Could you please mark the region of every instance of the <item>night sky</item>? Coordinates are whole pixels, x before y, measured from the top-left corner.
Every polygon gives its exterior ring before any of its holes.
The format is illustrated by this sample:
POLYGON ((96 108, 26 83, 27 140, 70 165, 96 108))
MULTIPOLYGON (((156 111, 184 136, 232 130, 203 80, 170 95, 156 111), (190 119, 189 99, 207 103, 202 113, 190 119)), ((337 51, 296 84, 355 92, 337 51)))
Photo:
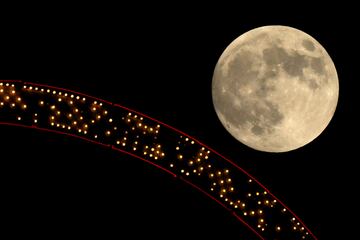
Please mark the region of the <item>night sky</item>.
MULTIPOLYGON (((194 137, 235 162, 256 178, 298 215, 319 239, 327 239, 334 231, 343 232, 338 225, 346 219, 343 213, 352 210, 352 202, 345 201, 351 194, 351 184, 355 177, 350 172, 356 157, 356 115, 359 109, 354 95, 358 81, 355 76, 357 39, 351 36, 354 18, 351 14, 341 19, 331 11, 310 12, 305 16, 294 14, 245 17, 242 13, 226 15, 220 10, 203 17, 196 11, 156 11, 148 11, 144 13, 123 7, 116 10, 103 9, 97 10, 78 9, 57 15, 55 10, 40 14, 19 13, 20 17, 4 18, 1 23, 0 54, 0 79, 16 79, 66 88, 81 92, 132 108, 170 125, 194 137), (227 133, 218 119, 212 104, 211 89, 212 74, 217 60, 230 42, 243 33, 255 27, 273 24, 286 25, 297 28, 311 35, 320 42, 332 58, 338 71, 340 90, 339 102, 334 117, 324 132, 312 142, 304 147, 290 152, 277 154, 255 151, 240 143, 227 133), (130 18, 123 14, 130 11, 130 18)), ((39 236, 107 236, 122 237, 130 235, 132 239, 142 236, 159 239, 170 239, 174 235, 185 238, 212 239, 257 239, 254 235, 219 205, 201 193, 148 164, 129 156, 74 138, 28 129, 0 126, 0 159, 2 199, 2 216, 7 222, 7 227, 12 233, 39 236)))

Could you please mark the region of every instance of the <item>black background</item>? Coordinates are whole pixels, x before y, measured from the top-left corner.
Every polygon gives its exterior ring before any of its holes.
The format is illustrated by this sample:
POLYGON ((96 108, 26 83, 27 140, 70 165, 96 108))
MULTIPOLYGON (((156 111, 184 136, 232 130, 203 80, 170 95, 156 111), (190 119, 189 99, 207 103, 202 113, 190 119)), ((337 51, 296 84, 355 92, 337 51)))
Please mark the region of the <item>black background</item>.
MULTIPOLYGON (((357 106, 356 91, 357 41, 354 15, 350 12, 351 6, 344 10, 310 9, 296 11, 271 11, 266 5, 262 9, 265 13, 255 13, 253 8, 228 5, 210 12, 204 7, 195 10, 194 6, 145 6, 139 3, 137 7, 117 6, 45 6, 45 10, 29 11, 26 6, 2 17, 0 43, 0 79, 18 79, 72 89, 135 109, 171 125, 193 136, 234 161, 258 179, 297 214, 320 239, 325 239, 337 232, 343 234, 348 231, 340 227, 346 220, 344 213, 352 213, 355 202, 351 186, 357 176, 350 173, 356 158, 357 106), (222 52, 230 42, 243 33, 255 27, 275 24, 292 26, 308 33, 320 42, 331 56, 337 68, 340 86, 339 103, 333 119, 324 132, 311 143, 300 149, 286 153, 276 154, 255 151, 236 141, 223 128, 214 111, 211 96, 211 80, 214 67, 222 52)), ((101 236, 110 235, 127 239, 143 236, 167 239, 177 236, 186 238, 213 239, 217 237, 237 239, 255 239, 252 234, 216 203, 183 183, 138 160, 80 140, 32 130, 1 126, 0 154, 2 213, 11 233, 32 236, 101 236)))

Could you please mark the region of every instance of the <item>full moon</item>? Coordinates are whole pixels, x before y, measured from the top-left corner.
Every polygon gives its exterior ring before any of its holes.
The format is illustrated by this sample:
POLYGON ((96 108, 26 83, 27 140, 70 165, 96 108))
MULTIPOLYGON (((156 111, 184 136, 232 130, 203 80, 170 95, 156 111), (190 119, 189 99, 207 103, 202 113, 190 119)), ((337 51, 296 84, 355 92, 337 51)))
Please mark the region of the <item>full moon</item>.
POLYGON ((334 114, 338 102, 339 86, 337 73, 333 62, 329 55, 319 42, 309 35, 297 29, 285 26, 265 26, 248 31, 233 41, 225 50, 218 61, 214 71, 212 83, 212 94, 215 110, 222 124, 231 135, 244 144, 254 149, 267 152, 285 152, 299 148, 309 143, 319 136, 328 125, 334 114))

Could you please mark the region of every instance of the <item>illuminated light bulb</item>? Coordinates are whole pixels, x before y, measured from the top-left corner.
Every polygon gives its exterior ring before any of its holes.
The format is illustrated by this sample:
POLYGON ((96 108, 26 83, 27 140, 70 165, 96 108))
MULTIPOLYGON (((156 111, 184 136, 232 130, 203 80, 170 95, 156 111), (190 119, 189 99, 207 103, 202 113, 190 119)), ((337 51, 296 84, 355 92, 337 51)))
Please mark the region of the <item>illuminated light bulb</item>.
POLYGON ((263 231, 265 231, 265 228, 260 229, 263 231))
POLYGON ((8 96, 6 96, 5 99, 8 100, 11 98, 8 96))
POLYGON ((78 119, 83 120, 83 116, 79 116, 81 117, 78 119))
POLYGON ((205 159, 208 159, 208 156, 205 156, 205 159))
POLYGON ((220 176, 221 175, 221 171, 218 171, 218 175, 220 176))
POLYGON ((15 103, 12 103, 11 106, 13 109, 15 107, 15 103))
POLYGON ((150 128, 149 131, 152 132, 153 130, 153 128, 150 128))
POLYGON ((296 230, 298 228, 295 226, 294 225, 293 230, 296 230))
POLYGON ((136 151, 138 149, 135 147, 133 147, 133 151, 136 151))
POLYGON ((224 184, 224 180, 221 180, 220 183, 223 184, 224 184))
POLYGON ((59 122, 58 124, 56 124, 57 127, 61 127, 60 126, 59 122))
POLYGON ((307 233, 306 231, 306 235, 309 235, 308 231, 307 233))
POLYGON ((114 121, 113 120, 111 117, 109 120, 110 123, 114 121))
POLYGON ((74 98, 74 95, 73 94, 69 97, 74 98))
POLYGON ((81 133, 83 131, 80 129, 78 129, 78 132, 81 133))
POLYGON ((209 189, 212 191, 214 191, 214 188, 209 189))
POLYGON ((42 107, 44 105, 44 101, 40 101, 39 103, 42 107))
POLYGON ((126 146, 126 143, 124 142, 123 141, 122 146, 126 146))
POLYGON ((250 214, 252 215, 255 215, 255 212, 253 211, 252 210, 250 214))
POLYGON ((75 111, 76 113, 80 111, 76 108, 75 111))
POLYGON ((104 104, 100 103, 99 102, 99 106, 102 106, 104 104))
POLYGON ((296 220, 294 216, 291 220, 294 221, 296 220))
POLYGON ((61 96, 62 94, 62 92, 60 92, 57 94, 61 96))
POLYGON ((192 141, 191 140, 191 144, 194 144, 196 142, 192 141))
POLYGON ((38 87, 35 87, 35 91, 38 91, 38 87))
POLYGON ((110 130, 106 131, 106 135, 110 135, 112 133, 109 131, 110 130))
POLYGON ((104 111, 104 115, 107 115, 108 113, 108 111, 104 111))
POLYGON ((226 193, 226 189, 222 189, 222 192, 225 193, 226 193))
POLYGON ((266 193, 268 192, 264 191, 264 195, 268 194, 266 193))
POLYGON ((144 129, 147 129, 149 127, 146 125, 145 124, 144 129))
POLYGON ((71 127, 69 126, 66 128, 69 130, 71 130, 71 127))
POLYGON ((234 205, 234 208, 238 208, 238 205, 234 205))
POLYGON ((260 222, 263 223, 264 221, 264 219, 260 219, 260 222))
POLYGON ((77 125, 77 121, 73 121, 73 125, 77 125))
POLYGON ((6 86, 9 86, 11 84, 7 83, 6 82, 6 86))
POLYGON ((209 164, 208 167, 209 168, 213 167, 209 164))
POLYGON ((210 177, 213 178, 214 176, 213 172, 212 174, 211 172, 210 177))
POLYGON ((98 120, 102 118, 101 117, 100 115, 97 115, 97 118, 98 120))
POLYGON ((49 117, 53 120, 56 118, 53 116, 49 117))
POLYGON ((4 106, 4 103, 2 102, 0 102, 0 105, 3 106, 4 106))
POLYGON ((98 138, 98 135, 95 135, 94 137, 95 139, 98 138))
POLYGON ((53 94, 56 94, 56 91, 53 91, 53 94))
POLYGON ((231 200, 230 203, 230 205, 233 205, 234 204, 231 200))
POLYGON ((184 157, 181 155, 179 155, 179 159, 182 159, 184 157))
POLYGON ((258 197, 260 193, 258 192, 256 192, 256 194, 258 197))
POLYGON ((286 212, 286 208, 285 208, 281 210, 283 211, 281 212, 286 212))
POLYGON ((298 221, 297 225, 299 226, 300 224, 298 221))
POLYGON ((59 111, 57 111, 57 115, 60 115, 62 113, 59 111))
POLYGON ((58 102, 61 102, 63 100, 60 98, 58 98, 58 102))
POLYGON ((85 123, 84 128, 88 128, 88 125, 86 124, 85 123))
POLYGON ((257 225, 258 228, 261 228, 261 225, 257 225))
POLYGON ((79 100, 80 98, 80 96, 77 96, 76 99, 79 100))
POLYGON ((34 119, 34 123, 37 123, 37 119, 34 119))
POLYGON ((273 203, 276 203, 277 201, 278 200, 273 200, 273 203))
POLYGON ((248 179, 250 180, 247 182, 251 183, 252 181, 252 179, 248 179))
POLYGON ((20 96, 19 98, 18 96, 17 101, 20 102, 21 100, 20 96))
POLYGON ((259 214, 262 214, 264 212, 261 210, 259 210, 259 214))
POLYGON ((47 89, 47 93, 50 93, 50 89, 47 89))
POLYGON ((228 177, 227 182, 231 182, 231 179, 229 178, 228 177))
POLYGON ((91 123, 95 123, 95 120, 91 120, 91 123))
POLYGON ((246 216, 247 216, 247 212, 244 212, 243 215, 246 216))
POLYGON ((258 201, 258 204, 261 205, 261 201, 258 201))
MULTIPOLYGON (((0 86, 3 86, 3 83, 0 83, 0 86)), ((26 88, 26 85, 23 87, 26 88)))
POLYGON ((86 99, 87 98, 83 97, 82 101, 86 101, 86 99))
POLYGON ((21 119, 21 117, 18 117, 17 120, 20 121, 21 119))
POLYGON ((215 187, 217 185, 215 181, 213 184, 215 187))
POLYGON ((153 157, 153 154, 150 153, 149 156, 152 157, 153 157))
POLYGON ((51 108, 53 110, 57 107, 54 105, 52 105, 51 108))
POLYGON ((304 229, 304 227, 300 227, 302 228, 299 230, 303 231, 304 229))
POLYGON ((30 85, 29 90, 32 90, 34 88, 31 86, 30 85))
POLYGON ((63 123, 62 128, 66 128, 66 127, 63 123))
POLYGON ((115 143, 119 145, 120 143, 120 141, 115 141, 117 142, 115 143))
POLYGON ((23 105, 23 109, 26 109, 27 107, 27 105, 23 105))
POLYGON ((223 198, 223 196, 224 195, 220 194, 220 198, 223 198))
POLYGON ((184 173, 184 169, 181 169, 181 173, 184 173))
POLYGON ((232 186, 230 189, 231 192, 235 190, 234 189, 232 186))
POLYGON ((225 198, 224 201, 228 201, 228 198, 225 198))
POLYGON ((277 231, 280 231, 281 229, 280 225, 279 227, 278 225, 276 228, 277 231))
POLYGON ((66 93, 63 95, 66 97, 69 95, 66 93))
POLYGON ((72 105, 73 105, 73 101, 69 101, 69 104, 72 105))
POLYGON ((172 164, 170 164, 170 167, 173 168, 175 166, 172 164))
POLYGON ((0 93, 3 93, 5 91, 2 89, 0 89, 0 93))
POLYGON ((12 89, 11 94, 15 94, 15 90, 13 90, 12 89))
POLYGON ((185 141, 188 141, 190 139, 186 138, 185 137, 185 141))
POLYGON ((246 194, 249 196, 247 197, 251 197, 251 193, 246 194))
POLYGON ((186 172, 186 176, 189 176, 189 172, 186 172))
POLYGON ((196 173, 198 171, 195 169, 194 168, 193 173, 196 173))
POLYGON ((203 171, 204 168, 202 167, 198 168, 201 170, 199 171, 203 171))
POLYGON ((96 107, 93 107, 92 110, 95 111, 96 111, 96 107))
POLYGON ((192 165, 193 165, 193 161, 190 161, 189 164, 192 165))

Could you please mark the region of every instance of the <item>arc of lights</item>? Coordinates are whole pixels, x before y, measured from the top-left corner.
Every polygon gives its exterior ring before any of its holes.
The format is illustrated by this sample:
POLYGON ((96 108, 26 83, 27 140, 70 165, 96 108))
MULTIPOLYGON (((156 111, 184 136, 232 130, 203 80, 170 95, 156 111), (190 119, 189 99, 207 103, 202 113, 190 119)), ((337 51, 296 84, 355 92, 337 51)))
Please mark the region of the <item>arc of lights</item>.
POLYGON ((140 159, 182 180, 212 199, 234 215, 238 220, 251 230, 258 239, 317 239, 314 235, 295 214, 258 181, 241 168, 231 161, 192 137, 168 125, 143 114, 113 103, 70 90, 38 84, 19 81, 5 80, 0 80, 0 124, 32 128, 72 136, 119 151, 140 159))

